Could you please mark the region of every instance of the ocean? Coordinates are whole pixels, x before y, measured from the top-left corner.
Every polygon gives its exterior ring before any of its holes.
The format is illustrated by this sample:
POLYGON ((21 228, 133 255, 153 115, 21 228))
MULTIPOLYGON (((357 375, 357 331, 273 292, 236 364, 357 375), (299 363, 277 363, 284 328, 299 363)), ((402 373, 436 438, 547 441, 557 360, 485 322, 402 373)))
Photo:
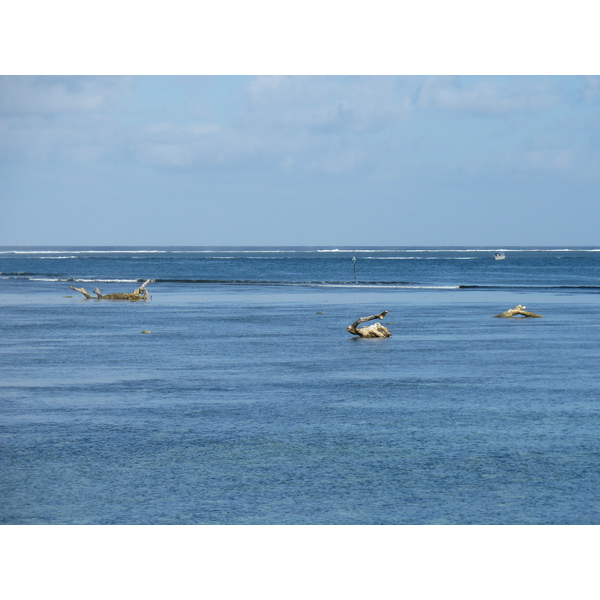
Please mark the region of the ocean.
POLYGON ((110 247, 0 247, 0 524, 367 525, 521 525, 600 525, 600 248, 544 248, 110 247), (388 310, 382 322, 392 337, 363 340, 345 331, 355 320, 388 310), (132 291, 149 278, 147 301, 134 302, 86 298, 70 286, 107 293, 132 291), (519 303, 544 318, 492 318, 519 303), (506 260, 494 260, 496 250, 503 250, 506 260))

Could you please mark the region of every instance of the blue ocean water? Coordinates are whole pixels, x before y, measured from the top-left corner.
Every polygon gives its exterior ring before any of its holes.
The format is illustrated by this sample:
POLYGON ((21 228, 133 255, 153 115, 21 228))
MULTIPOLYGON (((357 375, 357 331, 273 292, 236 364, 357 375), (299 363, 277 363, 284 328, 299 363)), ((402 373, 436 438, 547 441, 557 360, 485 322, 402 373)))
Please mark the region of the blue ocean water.
POLYGON ((504 248, 506 260, 495 261, 492 248, 4 248, 0 248, 0 522, 6 524, 600 524, 600 369, 600 251, 595 248, 504 248), (382 323, 393 333, 388 339, 358 339, 345 331, 354 320, 389 310, 382 323), (88 300, 68 286, 129 293, 147 279, 150 298, 144 302, 88 300), (543 319, 496 319, 492 316, 520 303, 543 319))

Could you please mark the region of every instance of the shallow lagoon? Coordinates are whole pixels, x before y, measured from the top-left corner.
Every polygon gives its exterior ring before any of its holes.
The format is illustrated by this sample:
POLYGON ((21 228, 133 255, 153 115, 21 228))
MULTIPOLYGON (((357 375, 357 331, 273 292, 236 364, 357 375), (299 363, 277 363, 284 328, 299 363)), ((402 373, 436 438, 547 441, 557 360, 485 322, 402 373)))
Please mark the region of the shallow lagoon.
MULTIPOLYGON (((86 300, 62 282, 3 280, 0 285, 2 452, 2 523, 48 524, 599 524, 600 517, 598 453, 600 325, 598 295, 593 291, 536 290, 416 289, 203 284, 160 282, 149 285, 152 301, 133 303, 86 300), (393 335, 389 339, 359 340, 344 330, 356 318, 388 309, 385 322, 393 335), (491 316, 522 302, 544 319, 495 319, 491 316)), ((103 283, 102 291, 127 291, 135 285, 103 283)))

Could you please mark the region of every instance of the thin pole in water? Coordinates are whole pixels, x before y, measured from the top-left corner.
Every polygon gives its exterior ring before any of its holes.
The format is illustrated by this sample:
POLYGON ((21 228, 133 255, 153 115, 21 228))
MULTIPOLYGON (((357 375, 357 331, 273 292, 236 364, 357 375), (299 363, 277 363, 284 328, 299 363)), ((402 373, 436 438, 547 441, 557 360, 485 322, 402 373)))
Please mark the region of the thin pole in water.
POLYGON ((354 270, 354 279, 356 279, 356 260, 358 260, 354 257, 352 258, 354 270))

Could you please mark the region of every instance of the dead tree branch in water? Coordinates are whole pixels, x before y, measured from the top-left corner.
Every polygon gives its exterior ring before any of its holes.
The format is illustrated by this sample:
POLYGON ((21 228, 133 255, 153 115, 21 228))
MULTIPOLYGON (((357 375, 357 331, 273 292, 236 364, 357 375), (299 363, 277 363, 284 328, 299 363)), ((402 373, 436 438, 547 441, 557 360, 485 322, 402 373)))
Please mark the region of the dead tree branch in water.
MULTIPOLYGON (((148 292, 145 286, 153 280, 146 280, 143 284, 131 293, 117 293, 102 295, 99 289, 95 288, 92 292, 96 294, 96 299, 121 300, 135 301, 142 300, 147 300, 148 296, 148 292)), ((94 299, 94 297, 87 293, 84 288, 77 288, 73 286, 69 286, 70 288, 83 294, 88 299, 94 299)))
POLYGON ((495 317, 506 318, 510 318, 519 315, 523 317, 529 317, 542 318, 542 316, 525 310, 526 306, 518 305, 502 313, 494 316, 495 317))
POLYGON ((347 331, 362 338, 380 338, 389 337, 392 335, 388 330, 388 329, 379 323, 360 328, 356 327, 361 323, 376 319, 382 319, 389 311, 384 311, 377 315, 361 318, 354 322, 351 326, 347 327, 347 331))

